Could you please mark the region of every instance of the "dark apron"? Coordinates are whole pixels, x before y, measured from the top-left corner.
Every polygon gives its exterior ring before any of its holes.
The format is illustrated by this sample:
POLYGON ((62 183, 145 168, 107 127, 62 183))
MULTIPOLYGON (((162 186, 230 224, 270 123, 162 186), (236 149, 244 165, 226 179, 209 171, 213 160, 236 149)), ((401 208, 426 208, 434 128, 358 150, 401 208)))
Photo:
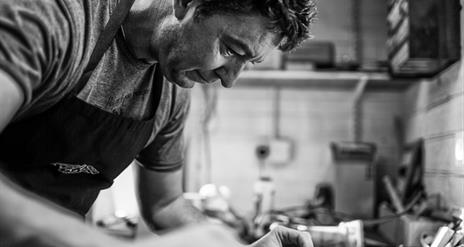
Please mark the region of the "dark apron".
MULTIPOLYGON (((71 94, 49 109, 44 112, 29 118, 8 125, 0 135, 0 156, 1 170, 14 181, 25 188, 81 215, 86 213, 95 200, 100 190, 110 187, 115 179, 133 160, 146 144, 152 132, 154 121, 153 116, 150 120, 140 121, 114 115, 89 104, 77 98, 77 94, 84 86, 93 70, 113 39, 133 1, 129 1, 118 4, 93 52, 89 63, 81 80, 71 94)), ((154 116, 159 103, 162 87, 162 75, 156 71, 156 80, 154 84, 154 116)))

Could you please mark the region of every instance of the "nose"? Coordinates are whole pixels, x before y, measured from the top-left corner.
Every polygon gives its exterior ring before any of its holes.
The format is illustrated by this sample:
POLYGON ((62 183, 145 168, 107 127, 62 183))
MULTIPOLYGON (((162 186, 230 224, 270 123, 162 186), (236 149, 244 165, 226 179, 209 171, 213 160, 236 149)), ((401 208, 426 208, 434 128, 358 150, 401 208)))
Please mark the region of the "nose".
POLYGON ((221 82, 223 86, 228 88, 232 87, 235 83, 238 77, 243 70, 245 66, 246 62, 238 59, 234 59, 234 60, 229 61, 225 64, 219 68, 214 71, 220 76, 221 82))

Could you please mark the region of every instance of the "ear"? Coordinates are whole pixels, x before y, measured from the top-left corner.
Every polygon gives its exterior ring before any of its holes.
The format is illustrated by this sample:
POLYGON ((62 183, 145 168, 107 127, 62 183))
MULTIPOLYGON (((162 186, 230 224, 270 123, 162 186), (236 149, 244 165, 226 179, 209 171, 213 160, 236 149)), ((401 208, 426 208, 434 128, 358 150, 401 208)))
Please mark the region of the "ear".
POLYGON ((174 2, 174 14, 176 18, 180 20, 184 18, 188 11, 193 0, 173 0, 174 2))

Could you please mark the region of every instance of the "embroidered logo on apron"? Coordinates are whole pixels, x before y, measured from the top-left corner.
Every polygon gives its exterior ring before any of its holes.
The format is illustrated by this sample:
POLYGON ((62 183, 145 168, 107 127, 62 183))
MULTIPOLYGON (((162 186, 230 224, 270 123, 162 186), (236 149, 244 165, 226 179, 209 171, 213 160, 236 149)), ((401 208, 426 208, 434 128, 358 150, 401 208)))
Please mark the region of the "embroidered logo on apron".
POLYGON ((74 174, 85 173, 93 175, 99 174, 100 172, 94 167, 90 165, 85 164, 81 165, 76 165, 63 163, 55 162, 57 163, 52 163, 52 165, 58 167, 58 171, 64 174, 74 174))

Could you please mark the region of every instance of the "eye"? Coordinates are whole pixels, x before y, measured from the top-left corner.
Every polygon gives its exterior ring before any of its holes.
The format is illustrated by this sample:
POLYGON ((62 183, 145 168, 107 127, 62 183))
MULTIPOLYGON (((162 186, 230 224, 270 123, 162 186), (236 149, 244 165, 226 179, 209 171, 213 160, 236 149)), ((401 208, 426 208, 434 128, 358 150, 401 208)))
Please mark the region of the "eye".
POLYGON ((250 61, 250 63, 254 65, 257 64, 261 63, 264 61, 261 59, 257 60, 250 61))
POLYGON ((221 50, 220 51, 221 55, 223 55, 225 57, 231 57, 235 56, 240 57, 242 56, 236 52, 228 46, 227 45, 223 43, 221 46, 221 50))
POLYGON ((228 57, 236 56, 238 54, 231 49, 225 46, 223 46, 223 48, 221 52, 223 56, 228 57))

